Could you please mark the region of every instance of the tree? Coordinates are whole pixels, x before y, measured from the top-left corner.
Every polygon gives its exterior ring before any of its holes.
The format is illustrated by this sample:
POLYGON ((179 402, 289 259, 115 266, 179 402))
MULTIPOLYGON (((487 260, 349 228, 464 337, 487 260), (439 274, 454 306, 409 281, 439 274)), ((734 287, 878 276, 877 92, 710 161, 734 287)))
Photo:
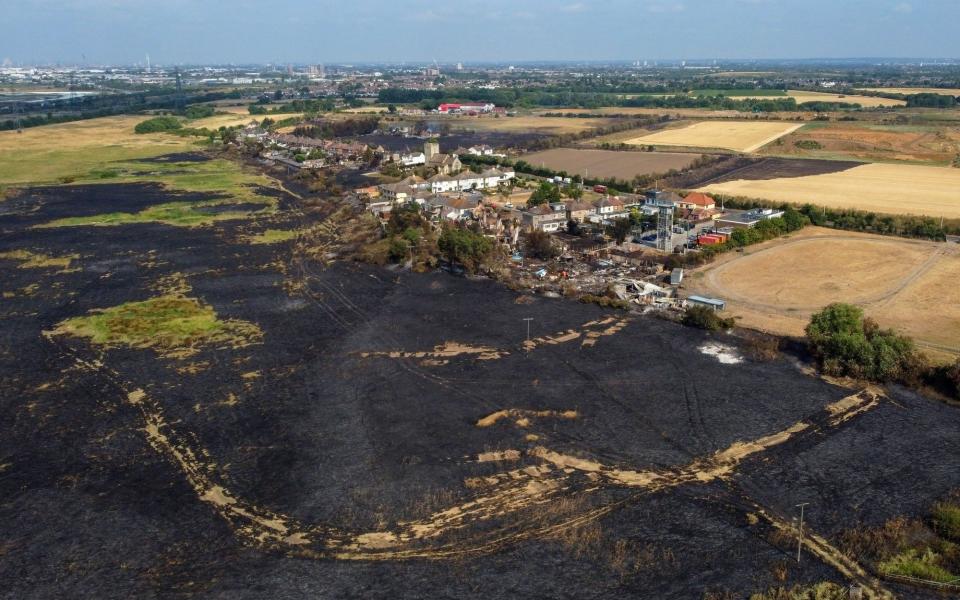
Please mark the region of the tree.
POLYGON ((818 359, 824 372, 831 375, 848 376, 879 381, 892 381, 915 382, 926 369, 924 357, 917 353, 911 340, 892 331, 882 329, 871 319, 865 318, 861 308, 847 304, 835 302, 813 315, 806 331, 811 350, 818 359))
POLYGON ((624 244, 623 243, 632 230, 632 224, 630 218, 620 218, 614 220, 612 225, 608 227, 608 232, 614 239, 618 245, 624 244))
POLYGON ((559 187, 548 182, 542 182, 538 188, 533 193, 527 201, 527 206, 531 207, 546 203, 560 202, 561 196, 559 187))
POLYGON ((182 128, 182 123, 176 117, 168 116, 162 116, 146 120, 137 124, 134 129, 135 133, 140 134, 163 132, 176 130, 182 128))
POLYGON ((395 237, 390 240, 390 243, 388 249, 388 256, 391 262, 399 262, 403 260, 407 257, 409 249, 409 243, 404 239, 395 237))
POLYGON ((483 261, 492 253, 493 245, 490 239, 480 234, 464 229, 449 226, 444 228, 438 241, 438 248, 450 262, 462 264, 468 271, 475 272, 483 261))
POLYGON ((564 194, 568 197, 575 200, 580 199, 583 195, 583 189, 575 185, 571 185, 564 188, 564 194))
POLYGON ((387 109, 388 111, 391 115, 396 113, 397 109, 396 105, 392 103, 388 105, 387 109))

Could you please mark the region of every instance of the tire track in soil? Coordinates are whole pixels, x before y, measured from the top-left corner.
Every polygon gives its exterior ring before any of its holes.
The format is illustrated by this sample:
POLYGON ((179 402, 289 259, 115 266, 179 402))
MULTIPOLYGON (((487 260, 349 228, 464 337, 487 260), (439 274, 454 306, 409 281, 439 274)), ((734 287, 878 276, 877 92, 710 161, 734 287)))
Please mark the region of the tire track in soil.
MULTIPOLYGON (((441 559, 490 553, 526 540, 547 536, 594 521, 649 494, 691 483, 708 483, 718 479, 724 482, 741 460, 796 439, 820 438, 824 427, 841 427, 852 418, 876 406, 880 398, 866 390, 830 405, 821 413, 788 429, 751 442, 737 443, 712 457, 695 460, 683 469, 640 472, 623 471, 580 459, 574 459, 572 472, 585 471, 595 483, 586 486, 573 484, 561 489, 566 496, 587 494, 611 487, 638 487, 642 490, 627 497, 551 523, 539 523, 527 517, 492 532, 483 532, 470 539, 442 543, 435 546, 403 548, 421 543, 425 538, 414 535, 403 539, 384 531, 359 534, 339 531, 327 526, 305 526, 277 513, 242 502, 213 480, 216 469, 202 463, 208 453, 193 450, 184 442, 176 442, 179 433, 163 419, 161 407, 140 388, 126 393, 127 403, 140 411, 149 444, 177 465, 197 493, 200 500, 209 504, 231 525, 240 542, 253 546, 281 551, 290 556, 368 560, 441 559), (400 548, 384 550, 382 543, 367 547, 371 535, 375 541, 396 540, 400 548)), ((862 581, 865 576, 863 569, 817 536, 811 534, 808 546, 814 554, 853 581, 862 581)), ((105 382, 124 393, 127 388, 118 374, 98 361, 88 361, 57 341, 55 334, 45 333, 44 337, 79 366, 103 377, 105 382)), ((779 528, 785 528, 784 522, 754 502, 758 513, 779 528)), ((543 457, 565 467, 569 458, 546 451, 543 457)), ((513 510, 534 506, 529 500, 513 510)), ((430 533, 431 520, 420 526, 430 533)), ((506 507, 497 506, 493 496, 493 511, 506 507)), ((563 468, 566 478, 570 477, 571 469, 563 468)), ((443 528, 430 537, 444 534, 443 528)), ((469 527, 468 521, 455 528, 469 527)), ((484 504, 476 499, 472 505, 484 504)))

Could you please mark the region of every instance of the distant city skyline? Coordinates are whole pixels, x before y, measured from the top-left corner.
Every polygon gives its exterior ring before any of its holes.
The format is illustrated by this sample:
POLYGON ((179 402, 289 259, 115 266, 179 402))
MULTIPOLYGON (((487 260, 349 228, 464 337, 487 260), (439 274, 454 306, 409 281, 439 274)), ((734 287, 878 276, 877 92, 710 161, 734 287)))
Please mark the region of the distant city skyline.
POLYGON ((960 3, 956 0, 564 0, 462 0, 458 2, 362 0, 352 2, 276 0, 272 3, 170 0, 160 3, 135 0, 0 0, 0 11, 12 18, 0 41, 0 61, 30 64, 142 64, 149 53, 153 64, 432 62, 450 63, 558 61, 816 59, 862 57, 951 59, 960 57, 960 38, 955 31, 960 19, 960 3))

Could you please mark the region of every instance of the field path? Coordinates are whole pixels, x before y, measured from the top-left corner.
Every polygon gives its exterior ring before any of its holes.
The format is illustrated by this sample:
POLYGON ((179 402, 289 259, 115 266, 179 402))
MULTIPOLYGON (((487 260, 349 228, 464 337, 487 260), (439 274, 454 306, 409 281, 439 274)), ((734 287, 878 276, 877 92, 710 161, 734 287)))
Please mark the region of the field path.
MULTIPOLYGON (((705 275, 706 282, 718 294, 744 307, 769 313, 796 316, 781 305, 757 301, 733 291, 720 281, 718 277, 733 266, 742 267, 745 262, 749 262, 766 253, 773 251, 781 251, 783 248, 799 244, 806 244, 829 240, 838 241, 850 241, 849 237, 837 235, 833 236, 828 235, 815 237, 790 240, 755 251, 733 260, 728 261, 712 269, 708 268, 705 275)), ((936 248, 926 259, 892 287, 872 295, 857 299, 856 303, 864 307, 871 307, 887 301, 901 292, 927 272, 947 254, 946 248, 936 248)), ((824 308, 821 303, 805 305, 793 305, 794 309, 814 311, 824 308)), ((884 243, 885 239, 870 240, 870 243, 884 243)), ((889 242, 899 244, 908 241, 896 239, 889 242)))

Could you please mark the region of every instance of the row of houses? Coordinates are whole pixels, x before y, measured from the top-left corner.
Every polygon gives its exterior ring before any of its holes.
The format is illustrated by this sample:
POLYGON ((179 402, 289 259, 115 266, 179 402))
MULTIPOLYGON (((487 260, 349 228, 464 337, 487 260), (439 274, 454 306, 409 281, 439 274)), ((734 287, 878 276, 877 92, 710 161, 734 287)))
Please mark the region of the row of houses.
POLYGON ((515 172, 511 169, 490 168, 480 173, 465 171, 455 175, 448 175, 438 174, 426 179, 412 175, 394 184, 385 184, 378 186, 379 195, 394 205, 401 205, 424 197, 430 194, 483 190, 497 188, 501 183, 506 183, 515 177, 515 172))
POLYGON ((476 192, 444 193, 434 193, 427 190, 417 191, 399 203, 391 195, 367 196, 367 209, 382 217, 398 206, 409 204, 416 204, 426 215, 434 217, 438 220, 454 221, 477 217, 484 206, 484 197, 482 193, 476 192))

